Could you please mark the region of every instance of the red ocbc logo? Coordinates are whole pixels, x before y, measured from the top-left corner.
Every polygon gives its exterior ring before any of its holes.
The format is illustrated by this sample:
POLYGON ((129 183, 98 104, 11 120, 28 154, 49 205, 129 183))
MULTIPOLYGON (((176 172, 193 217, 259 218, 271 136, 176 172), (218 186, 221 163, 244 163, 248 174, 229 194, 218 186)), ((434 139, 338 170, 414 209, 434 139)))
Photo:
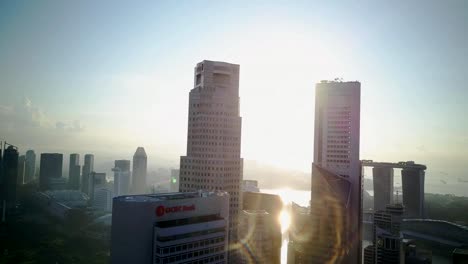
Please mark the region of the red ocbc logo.
POLYGON ((155 212, 158 217, 160 217, 168 213, 173 213, 180 212, 191 211, 195 210, 195 204, 188 206, 182 206, 166 207, 161 205, 156 208, 155 212))

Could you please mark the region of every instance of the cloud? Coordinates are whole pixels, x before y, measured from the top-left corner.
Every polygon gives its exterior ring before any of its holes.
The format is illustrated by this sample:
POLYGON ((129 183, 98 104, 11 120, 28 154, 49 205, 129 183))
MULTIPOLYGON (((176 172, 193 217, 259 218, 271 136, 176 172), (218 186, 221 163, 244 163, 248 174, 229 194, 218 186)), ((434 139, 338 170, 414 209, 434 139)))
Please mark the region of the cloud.
POLYGON ((55 126, 57 130, 67 132, 72 132, 76 133, 84 131, 84 127, 79 120, 76 120, 71 124, 70 125, 64 122, 60 121, 56 122, 56 126, 55 126))
MULTIPOLYGON (((53 122, 51 117, 47 116, 41 108, 33 104, 33 102, 25 96, 22 101, 12 106, 4 105, 0 105, 0 123, 2 124, 1 128, 5 128, 9 132, 15 132, 22 130, 26 130, 32 132, 38 132, 38 130, 46 130, 44 131, 56 130, 68 132, 80 132, 84 130, 84 127, 79 120, 76 120, 70 124, 62 121, 53 122)), ((4 129, 0 129, 1 132, 4 129)))

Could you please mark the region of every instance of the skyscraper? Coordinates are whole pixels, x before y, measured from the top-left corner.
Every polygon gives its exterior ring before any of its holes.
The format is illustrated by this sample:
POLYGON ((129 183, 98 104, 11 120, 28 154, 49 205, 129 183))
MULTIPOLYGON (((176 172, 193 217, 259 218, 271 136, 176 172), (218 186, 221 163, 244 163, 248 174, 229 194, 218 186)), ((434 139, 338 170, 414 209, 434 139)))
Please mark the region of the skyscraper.
POLYGON ((1 193, 2 191, 3 199, 2 203, 6 210, 7 209, 13 208, 16 206, 17 190, 18 164, 18 151, 16 147, 5 143, 3 150, 3 156, 1 161, 2 165, 1 167, 2 169, 2 188, 0 191, 1 193))
POLYGON ((90 154, 86 154, 84 157, 84 164, 82 170, 81 189, 83 193, 89 194, 89 176, 92 171, 94 171, 94 155, 90 154))
POLYGON ((81 168, 79 164, 79 154, 70 154, 69 171, 69 178, 68 180, 70 189, 77 190, 81 189, 80 188, 80 168, 81 168))
POLYGON ((25 171, 25 178, 24 182, 27 183, 33 180, 34 180, 36 171, 36 155, 34 151, 33 150, 29 150, 26 152, 25 171))
POLYGON ((133 157, 133 161, 132 182, 132 192, 135 194, 142 194, 146 193, 146 188, 147 166, 147 156, 145 151, 143 147, 138 147, 133 157))
POLYGON ((359 157, 360 123, 360 82, 322 81, 316 85, 315 110, 314 162, 312 167, 312 179, 310 240, 307 247, 305 263, 361 263, 361 169, 359 157))
POLYGON ((41 190, 49 190, 49 178, 53 178, 57 179, 62 177, 63 161, 63 155, 58 153, 42 153, 40 161, 40 167, 39 186, 41 190))
POLYGON ((130 160, 115 160, 115 168, 113 168, 114 174, 114 197, 122 195, 128 195, 130 192, 130 160))
POLYGON ((25 155, 22 155, 18 157, 18 170, 17 181, 18 185, 20 185, 24 184, 25 166, 25 155))
MULTIPOLYGON (((196 65, 194 75, 194 87, 190 92, 189 99, 187 149, 187 156, 181 156, 180 165, 180 192, 186 192, 195 191, 200 189, 209 190, 220 190, 227 191, 230 196, 230 225, 229 229, 230 249, 233 249, 238 241, 237 230, 241 201, 241 192, 243 161, 240 157, 241 143, 241 118, 239 112, 239 65, 222 62, 204 60, 196 65)), ((234 257, 230 254, 230 258, 234 257)))

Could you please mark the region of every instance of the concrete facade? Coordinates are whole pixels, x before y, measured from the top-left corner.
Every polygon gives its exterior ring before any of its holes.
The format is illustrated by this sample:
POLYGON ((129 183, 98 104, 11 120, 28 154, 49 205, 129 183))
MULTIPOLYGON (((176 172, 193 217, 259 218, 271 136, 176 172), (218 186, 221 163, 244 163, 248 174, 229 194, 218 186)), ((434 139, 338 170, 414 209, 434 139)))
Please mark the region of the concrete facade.
POLYGON ((359 157, 360 127, 360 82, 346 82, 336 81, 322 81, 316 85, 315 108, 314 157, 312 172, 312 186, 310 224, 310 240, 306 246, 304 263, 361 263, 361 193, 362 189, 361 168, 359 157))
POLYGON ((187 192, 199 190, 222 190, 228 192, 230 196, 230 245, 234 250, 238 241, 237 234, 238 216, 240 212, 242 175, 243 171, 243 161, 240 156, 241 144, 241 119, 239 111, 239 65, 222 62, 204 60, 196 65, 194 75, 194 86, 189 95, 187 148, 187 156, 181 156, 180 165, 180 192, 187 192))

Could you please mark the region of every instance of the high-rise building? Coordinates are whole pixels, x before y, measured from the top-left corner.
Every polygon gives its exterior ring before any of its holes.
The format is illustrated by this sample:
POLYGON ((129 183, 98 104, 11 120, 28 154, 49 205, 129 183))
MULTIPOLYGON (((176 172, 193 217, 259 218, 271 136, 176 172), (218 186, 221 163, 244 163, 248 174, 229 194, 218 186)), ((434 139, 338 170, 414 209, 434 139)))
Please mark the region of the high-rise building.
POLYGON ((24 184, 25 168, 25 155, 22 155, 18 157, 18 171, 17 180, 17 184, 20 185, 24 184))
POLYGON ((314 160, 312 168, 312 187, 310 217, 310 240, 307 244, 305 263, 361 263, 361 192, 362 188, 361 171, 359 156, 360 126, 360 82, 344 82, 336 81, 322 81, 316 85, 315 105, 314 160))
POLYGON ((40 167, 39 186, 41 190, 49 190, 49 178, 57 179, 62 177, 63 161, 63 155, 58 153, 42 153, 40 161, 40 167))
POLYGON ((90 173, 94 171, 94 155, 92 154, 86 154, 84 157, 84 164, 82 168, 81 191, 89 195, 89 185, 88 187, 89 181, 89 177, 90 173))
POLYGON ((112 200, 113 196, 112 189, 108 186, 105 186, 101 187, 95 188, 94 193, 93 205, 94 207, 103 211, 112 211, 112 200))
POLYGON ((36 155, 34 151, 33 150, 29 150, 26 152, 25 171, 25 177, 24 182, 27 183, 33 180, 34 180, 36 171, 36 155))
POLYGON ((402 244, 403 236, 400 229, 404 212, 404 207, 400 204, 389 204, 384 211, 378 211, 374 213, 373 236, 373 245, 365 248, 364 253, 364 263, 387 264, 394 264, 405 263, 405 254, 404 245, 402 244))
POLYGON ((88 189, 89 196, 91 201, 94 201, 94 196, 95 190, 96 188, 100 188, 106 186, 107 182, 106 177, 106 173, 99 173, 92 171, 89 176, 89 181, 88 185, 89 191, 88 189))
POLYGON ((15 207, 17 200, 17 188, 18 166, 18 160, 19 156, 18 151, 16 147, 6 143, 4 143, 3 148, 3 155, 1 161, 1 173, 2 189, 0 190, 2 197, 2 208, 7 211, 7 210, 15 207))
MULTIPOLYGON (((403 197, 403 201, 405 208, 407 217, 412 218, 424 218, 424 199, 425 191, 424 193, 425 181, 425 166, 421 166, 417 167, 407 167, 401 170, 402 179, 403 197)), ((410 163, 414 164, 414 162, 406 162, 410 163)))
POLYGON ((133 161, 132 182, 132 189, 134 194, 143 194, 147 192, 146 189, 147 166, 147 156, 145 151, 143 147, 138 147, 133 157, 133 161))
POLYGON ((239 239, 242 246, 240 257, 240 262, 245 264, 264 263, 279 264, 280 262, 279 254, 281 246, 281 242, 276 244, 275 229, 277 219, 271 214, 264 210, 243 210, 239 218, 239 239))
POLYGON ((81 168, 79 160, 80 160, 79 154, 70 154, 69 171, 69 185, 70 189, 75 190, 80 190, 80 178, 81 168))
POLYGON ((111 264, 128 263, 152 263, 156 264, 169 263, 227 263, 227 244, 229 209, 229 195, 224 192, 192 192, 188 193, 175 193, 136 195, 115 197, 113 201, 111 239, 111 264))
POLYGON ((373 169, 373 179, 374 201, 374 211, 385 210, 386 206, 393 203, 394 179, 394 171, 392 167, 388 166, 375 166, 373 169))
POLYGON ((176 169, 172 169, 171 171, 170 186, 170 192, 179 192, 179 188, 180 174, 180 170, 176 169))
MULTIPOLYGON (((230 196, 230 225, 229 229, 230 247, 234 253, 238 239, 237 235, 238 217, 242 203, 241 190, 243 167, 243 161, 240 157, 241 143, 241 118, 239 112, 239 65, 206 60, 197 64, 194 71, 194 86, 189 95, 187 148, 187 156, 181 156, 180 163, 180 182, 179 187, 181 192, 189 192, 199 190, 222 190, 228 192, 230 196)), ((234 254, 228 256, 234 261, 234 254)))
POLYGON ((131 176, 130 171, 130 160, 115 160, 115 168, 113 169, 114 173, 114 196, 126 195, 130 194, 130 180, 131 176))

